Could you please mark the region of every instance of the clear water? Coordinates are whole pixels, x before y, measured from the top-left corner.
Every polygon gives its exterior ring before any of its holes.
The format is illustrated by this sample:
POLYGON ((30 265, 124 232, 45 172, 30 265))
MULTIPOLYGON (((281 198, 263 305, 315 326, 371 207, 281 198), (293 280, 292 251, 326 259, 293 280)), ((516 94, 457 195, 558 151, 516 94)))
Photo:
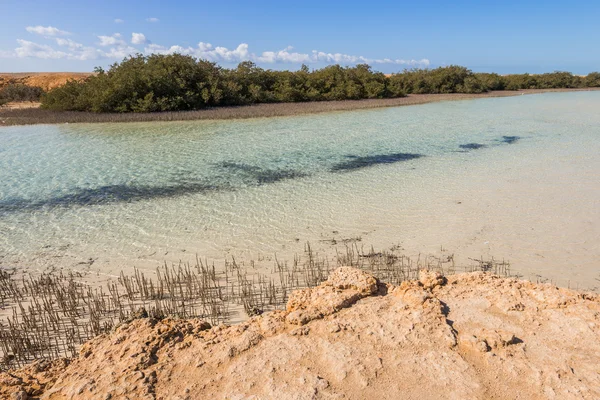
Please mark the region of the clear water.
POLYGON ((329 239, 360 238, 361 244, 383 248, 399 243, 410 254, 439 251, 442 246, 463 260, 484 255, 510 259, 517 270, 530 277, 540 274, 565 285, 593 287, 599 272, 600 206, 600 92, 575 92, 451 102, 406 107, 255 120, 116 124, 81 124, 0 128, 0 265, 42 269, 50 268, 81 269, 114 276, 122 269, 151 268, 166 261, 191 260, 197 255, 217 260, 231 255, 244 259, 290 257, 309 240, 320 252, 333 252, 329 239), (477 149, 459 147, 473 143, 485 145, 477 149))

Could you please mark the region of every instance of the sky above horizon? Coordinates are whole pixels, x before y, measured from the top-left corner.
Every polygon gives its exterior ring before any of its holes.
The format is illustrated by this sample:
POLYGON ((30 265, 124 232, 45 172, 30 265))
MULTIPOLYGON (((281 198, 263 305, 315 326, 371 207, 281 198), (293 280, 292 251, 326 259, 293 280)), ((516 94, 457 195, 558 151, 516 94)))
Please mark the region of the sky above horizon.
POLYGON ((600 40, 600 1, 576 0, 568 2, 554 0, 538 1, 475 1, 457 0, 453 2, 434 0, 425 2, 387 1, 374 2, 305 0, 299 5, 289 2, 256 0, 252 2, 232 1, 213 2, 183 1, 119 1, 107 0, 103 2, 0 0, 1 19, 0 30, 0 72, 92 71, 95 66, 107 67, 131 54, 182 53, 213 61, 230 68, 248 59, 268 69, 298 69, 303 63, 314 69, 337 63, 345 65, 368 63, 376 70, 388 73, 414 67, 434 67, 455 64, 462 65, 478 72, 519 73, 538 73, 559 70, 582 74, 600 70, 600 53, 597 46, 600 40))

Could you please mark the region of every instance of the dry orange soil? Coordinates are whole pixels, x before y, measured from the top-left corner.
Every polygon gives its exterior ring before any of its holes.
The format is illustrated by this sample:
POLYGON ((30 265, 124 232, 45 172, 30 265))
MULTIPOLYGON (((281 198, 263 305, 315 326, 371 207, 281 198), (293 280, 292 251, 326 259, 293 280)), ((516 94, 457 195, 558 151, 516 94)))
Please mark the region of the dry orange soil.
POLYGON ((600 298, 595 295, 481 273, 460 274, 446 277, 422 270, 419 281, 406 282, 397 287, 383 283, 359 270, 343 267, 337 270, 319 287, 297 291, 291 295, 285 311, 270 312, 234 326, 212 326, 201 320, 137 320, 84 344, 77 359, 38 362, 20 370, 0 374, 0 394, 1 398, 84 399, 536 399, 600 399, 600 298))
POLYGON ((0 89, 6 85, 13 83, 19 83, 27 85, 40 87, 46 91, 65 84, 69 80, 80 80, 92 75, 90 73, 57 72, 59 73, 0 73, 0 89))

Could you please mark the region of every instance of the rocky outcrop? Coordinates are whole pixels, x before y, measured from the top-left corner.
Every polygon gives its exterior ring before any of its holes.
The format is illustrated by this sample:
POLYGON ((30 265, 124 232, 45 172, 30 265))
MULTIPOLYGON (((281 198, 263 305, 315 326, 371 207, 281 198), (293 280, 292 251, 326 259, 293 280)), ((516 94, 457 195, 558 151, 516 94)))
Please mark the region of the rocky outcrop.
POLYGON ((0 395, 16 398, 40 397, 47 399, 218 399, 361 399, 368 398, 391 399, 515 399, 600 399, 600 299, 594 295, 482 273, 460 274, 446 277, 423 270, 418 281, 405 282, 396 287, 382 283, 364 272, 349 268, 339 268, 321 286, 292 293, 285 311, 277 311, 254 317, 238 325, 212 327, 200 320, 136 320, 83 345, 79 357, 69 362, 61 360, 0 375, 0 395))
POLYGON ((316 288, 310 288, 296 291, 290 294, 286 309, 288 313, 285 319, 290 323, 298 325, 303 325, 315 319, 319 319, 333 314, 341 309, 349 307, 362 298, 375 294, 378 290, 378 280, 362 271, 353 268, 345 267, 340 267, 332 273, 328 280, 316 288))

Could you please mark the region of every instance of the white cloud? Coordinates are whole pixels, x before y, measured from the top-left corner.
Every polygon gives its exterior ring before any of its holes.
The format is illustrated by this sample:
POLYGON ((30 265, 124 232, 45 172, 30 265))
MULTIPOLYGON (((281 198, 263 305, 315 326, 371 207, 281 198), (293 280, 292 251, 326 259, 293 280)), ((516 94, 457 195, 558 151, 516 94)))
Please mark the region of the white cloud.
POLYGON ((224 47, 218 47, 214 48, 210 43, 199 42, 198 48, 195 52, 195 55, 200 58, 218 62, 237 62, 249 60, 255 57, 248 52, 249 45, 245 43, 240 44, 236 49, 230 50, 224 47))
POLYGON ((114 59, 122 59, 141 52, 138 49, 130 46, 119 46, 117 47, 113 47, 106 51, 100 51, 101 58, 114 59))
POLYGON ((233 63, 250 60, 259 63, 266 63, 270 64, 277 63, 302 64, 303 63, 308 64, 315 63, 352 65, 362 63, 373 64, 385 64, 426 67, 431 63, 426 59, 419 60, 389 59, 372 59, 361 56, 356 56, 338 53, 329 53, 314 51, 309 54, 294 52, 291 46, 279 51, 265 51, 258 56, 250 52, 248 44, 243 43, 233 50, 223 47, 214 47, 209 43, 200 42, 196 48, 188 47, 182 47, 177 45, 168 47, 157 45, 150 45, 145 47, 145 53, 171 54, 176 53, 189 55, 215 62, 222 62, 233 63))
POLYGON ((91 60, 96 59, 103 58, 103 52, 93 47, 85 46, 70 39, 56 38, 56 41, 58 45, 63 47, 67 47, 70 52, 65 54, 64 58, 78 60, 91 60))
POLYGON ((360 56, 356 56, 337 53, 326 53, 314 50, 313 49, 311 57, 312 62, 334 63, 341 64, 357 64, 361 63, 372 64, 384 64, 407 65, 415 66, 418 65, 427 67, 431 62, 427 59, 416 60, 392 59, 387 58, 383 59, 373 59, 360 56))
POLYGON ((11 51, 6 51, 0 50, 0 58, 15 58, 16 56, 15 52, 11 51))
POLYGON ((147 54, 171 54, 176 53, 195 56, 195 57, 216 62, 227 62, 234 63, 249 60, 254 60, 256 57, 248 51, 248 45, 244 43, 237 46, 237 48, 230 50, 224 47, 214 47, 209 43, 200 42, 197 47, 184 47, 176 45, 169 47, 153 44, 148 45, 143 51, 147 54))
POLYGON ((162 55, 172 54, 176 53, 186 55, 195 55, 195 49, 191 47, 184 47, 176 45, 169 47, 164 46, 156 44, 148 44, 144 49, 143 53, 146 54, 164 54, 162 55))
POLYGON ((250 60, 260 63, 272 63, 308 64, 315 63, 352 65, 361 63, 374 64, 386 64, 412 66, 427 66, 431 63, 427 59, 417 60, 391 59, 387 58, 383 59, 372 59, 361 56, 357 56, 338 53, 329 53, 314 51, 309 54, 305 53, 293 52, 293 47, 289 46, 283 50, 275 51, 265 51, 258 56, 249 52, 249 46, 245 43, 240 44, 234 51, 224 47, 214 47, 209 43, 200 42, 196 48, 189 47, 173 46, 169 48, 157 45, 147 46, 145 50, 146 53, 154 53, 167 54, 178 53, 191 55, 211 61, 232 63, 250 60))
POLYGON ((25 28, 28 32, 44 36, 62 36, 69 35, 70 33, 51 26, 46 27, 40 26, 29 26, 25 28))
POLYGON ((282 62, 285 63, 310 63, 312 60, 308 54, 304 54, 295 52, 289 53, 294 48, 291 46, 286 47, 288 48, 275 52, 269 51, 261 53, 263 54, 255 59, 259 62, 270 63, 282 62))
POLYGON ((118 46, 122 46, 126 45, 125 41, 122 39, 122 35, 120 33, 116 33, 110 36, 101 36, 103 35, 98 36, 98 39, 100 39, 99 45, 104 47, 117 45, 118 46))
POLYGON ((117 18, 117 19, 114 20, 114 23, 121 24, 119 23, 123 23, 126 22, 122 19, 117 18))
POLYGON ((84 47, 83 45, 74 41, 70 39, 58 38, 56 38, 56 41, 59 46, 63 46, 67 47, 71 50, 75 50, 80 49, 84 47))
POLYGON ((132 33, 131 43, 134 44, 139 45, 147 43, 147 40, 144 34, 142 33, 132 33))
POLYGON ((146 21, 149 22, 154 23, 159 22, 159 19, 154 17, 149 17, 151 18, 147 18, 146 21))
POLYGON ((0 51, 0 58, 19 58, 28 57, 50 59, 62 58, 75 60, 120 59, 140 53, 145 54, 170 54, 177 53, 188 55, 218 63, 237 63, 248 60, 263 64, 283 63, 288 64, 333 64, 352 65, 363 63, 374 65, 394 65, 427 67, 431 63, 426 59, 417 60, 409 59, 375 58, 339 53, 331 53, 314 50, 309 53, 297 52, 290 46, 278 51, 264 51, 258 55, 250 52, 248 43, 242 43, 233 49, 201 42, 195 47, 190 46, 184 47, 179 45, 165 46, 151 43, 143 33, 132 32, 130 46, 119 32, 112 35, 98 35, 97 47, 88 46, 63 37, 55 37, 70 34, 53 27, 36 26, 27 28, 29 32, 36 33, 48 38, 53 35, 58 49, 46 44, 39 44, 21 39, 17 40, 19 46, 13 51, 0 51))
POLYGON ((99 45, 103 47, 110 47, 106 50, 97 50, 98 58, 109 59, 122 59, 127 57, 141 52, 140 50, 127 44, 123 37, 120 33, 116 33, 110 36, 97 36, 100 40, 99 45))
POLYGON ((26 58, 28 57, 44 59, 56 59, 65 58, 67 55, 67 53, 53 49, 51 46, 39 44, 29 41, 18 39, 17 41, 20 46, 15 49, 15 53, 16 57, 21 58, 26 58))

